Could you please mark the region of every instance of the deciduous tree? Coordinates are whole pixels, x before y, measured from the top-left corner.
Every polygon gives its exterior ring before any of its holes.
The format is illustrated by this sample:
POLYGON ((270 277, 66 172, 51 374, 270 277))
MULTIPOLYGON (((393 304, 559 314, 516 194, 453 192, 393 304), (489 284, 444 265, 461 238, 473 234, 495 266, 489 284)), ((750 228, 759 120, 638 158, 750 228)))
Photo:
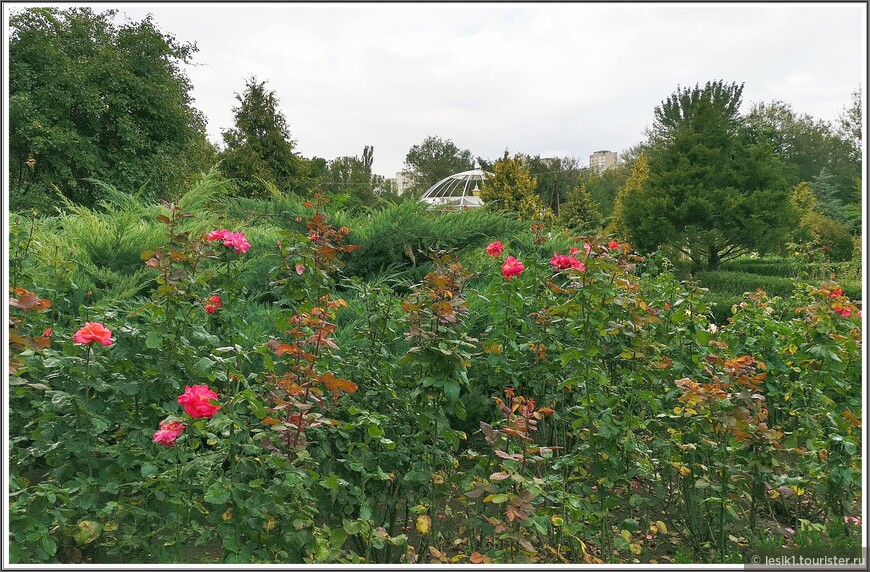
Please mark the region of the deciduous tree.
POLYGON ((421 144, 412 146, 405 157, 405 170, 412 177, 413 183, 410 190, 413 195, 419 196, 427 190, 431 185, 452 174, 472 169, 474 165, 473 157, 470 151, 466 149, 460 149, 450 140, 444 140, 436 136, 428 136, 421 144))
POLYGON ((124 191, 134 192, 145 186, 160 198, 179 191, 186 173, 208 169, 214 159, 214 150, 205 137, 203 115, 193 107, 190 82, 180 65, 190 62, 197 49, 194 44, 180 42, 158 28, 150 16, 139 22, 115 23, 116 10, 97 13, 87 8, 28 8, 10 16, 9 63, 9 153, 10 199, 12 208, 51 205, 46 196, 53 186, 74 202, 91 206, 99 197, 100 188, 88 179, 101 179, 124 191))

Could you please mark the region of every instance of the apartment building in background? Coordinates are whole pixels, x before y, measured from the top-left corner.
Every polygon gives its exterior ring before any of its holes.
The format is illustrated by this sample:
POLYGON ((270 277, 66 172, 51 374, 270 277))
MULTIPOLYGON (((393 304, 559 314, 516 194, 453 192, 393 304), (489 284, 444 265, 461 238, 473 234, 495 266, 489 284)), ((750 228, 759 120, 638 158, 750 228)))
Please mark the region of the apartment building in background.
POLYGON ((593 152, 593 154, 589 156, 589 168, 595 170, 600 173, 609 168, 616 166, 618 157, 616 152, 604 150, 593 152))
POLYGON ((413 182, 412 175, 407 172, 397 172, 395 179, 397 193, 401 195, 408 191, 408 189, 412 186, 413 182))

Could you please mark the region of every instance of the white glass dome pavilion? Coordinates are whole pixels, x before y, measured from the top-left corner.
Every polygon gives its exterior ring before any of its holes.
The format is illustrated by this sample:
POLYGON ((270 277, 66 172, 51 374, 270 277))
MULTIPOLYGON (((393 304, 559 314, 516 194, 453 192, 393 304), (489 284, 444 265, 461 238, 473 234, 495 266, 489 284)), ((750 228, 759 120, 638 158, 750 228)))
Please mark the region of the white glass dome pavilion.
POLYGON ((432 185, 421 197, 421 201, 428 203, 430 207, 457 208, 476 208, 482 206, 483 202, 480 198, 480 190, 483 185, 484 180, 492 174, 481 169, 475 169, 451 175, 432 185))

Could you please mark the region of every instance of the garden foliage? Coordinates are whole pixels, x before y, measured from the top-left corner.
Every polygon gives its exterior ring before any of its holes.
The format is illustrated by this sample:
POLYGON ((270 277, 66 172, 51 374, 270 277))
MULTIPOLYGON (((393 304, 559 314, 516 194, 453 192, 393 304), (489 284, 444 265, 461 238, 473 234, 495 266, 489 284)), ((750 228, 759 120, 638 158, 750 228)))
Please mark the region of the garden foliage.
POLYGON ((409 203, 390 208, 397 222, 378 214, 352 222, 318 195, 237 219, 221 206, 221 186, 207 177, 187 197, 153 206, 106 204, 101 211, 75 210, 48 220, 12 215, 10 279, 10 561, 17 563, 541 563, 736 562, 745 546, 860 546, 862 305, 833 281, 797 284, 786 299, 758 290, 741 297, 725 322, 712 323, 705 289, 676 277, 665 257, 639 257, 629 244, 603 236, 572 237, 537 223, 527 230, 508 217, 483 211, 428 215, 409 203), (102 292, 90 267, 117 272, 136 266, 131 292, 102 292), (67 245, 51 241, 46 229, 84 225, 67 245), (401 280, 390 280, 384 269, 418 268, 401 280))

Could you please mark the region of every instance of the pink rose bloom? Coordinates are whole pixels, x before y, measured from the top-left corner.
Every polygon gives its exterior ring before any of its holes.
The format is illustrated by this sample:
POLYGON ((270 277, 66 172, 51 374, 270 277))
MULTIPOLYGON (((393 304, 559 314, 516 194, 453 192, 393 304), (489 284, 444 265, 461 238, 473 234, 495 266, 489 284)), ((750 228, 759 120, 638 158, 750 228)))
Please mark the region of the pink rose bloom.
POLYGON ((212 404, 212 401, 216 401, 218 397, 216 393, 209 389, 207 385, 195 385, 193 386, 186 386, 184 394, 178 397, 177 402, 184 406, 185 412, 195 418, 210 418, 216 414, 222 407, 212 404))
POLYGON ((575 258, 570 256, 560 255, 554 251, 554 256, 550 260, 550 264, 557 269, 576 269, 581 271, 585 271, 585 265, 575 258))
POLYGON ((575 247, 570 249, 569 250, 569 255, 572 256, 573 256, 579 252, 579 249, 575 247))
POLYGON ((592 247, 589 243, 585 243, 585 241, 583 247, 587 254, 591 252, 592 247))
POLYGON ((619 248, 619 243, 615 241, 611 240, 608 244, 608 248, 612 250, 615 249, 619 248))
POLYGON ((521 274, 524 269, 524 265, 513 256, 509 256, 501 267, 503 276, 506 278, 510 279, 521 274))
POLYGON ((246 239, 244 232, 235 232, 230 234, 223 240, 223 245, 227 247, 231 247, 235 250, 236 254, 244 254, 251 246, 246 239))
POLYGON ((840 314, 843 317, 847 318, 851 316, 852 312, 852 308, 849 306, 843 306, 839 304, 835 303, 832 306, 832 310, 836 313, 840 314))
POLYGON ((486 253, 492 257, 496 257, 500 256, 503 251, 503 245, 499 240, 490 244, 486 248, 486 253))
POLYGON ((232 234, 229 230, 224 229, 220 230, 215 230, 208 233, 207 238, 210 241, 225 240, 232 234))
POLYGON ((216 312, 217 308, 216 306, 211 304, 208 304, 204 306, 205 311, 210 314, 212 314, 216 312))
POLYGON ((859 310, 857 313, 857 317, 860 319, 862 319, 862 310, 859 310))
POLYGON ((95 322, 86 322, 85 325, 76 332, 73 337, 75 343, 82 344, 86 344, 95 342, 99 342, 105 346, 113 345, 111 339, 112 333, 109 329, 105 328, 101 323, 95 322))
POLYGON ((168 447, 173 447, 175 444, 175 440, 184 432, 186 425, 178 421, 172 421, 170 422, 160 422, 160 429, 156 431, 153 438, 153 442, 168 447))
POLYGON ((295 267, 295 272, 300 276, 304 273, 305 269, 305 265, 303 264, 296 264, 295 267))

